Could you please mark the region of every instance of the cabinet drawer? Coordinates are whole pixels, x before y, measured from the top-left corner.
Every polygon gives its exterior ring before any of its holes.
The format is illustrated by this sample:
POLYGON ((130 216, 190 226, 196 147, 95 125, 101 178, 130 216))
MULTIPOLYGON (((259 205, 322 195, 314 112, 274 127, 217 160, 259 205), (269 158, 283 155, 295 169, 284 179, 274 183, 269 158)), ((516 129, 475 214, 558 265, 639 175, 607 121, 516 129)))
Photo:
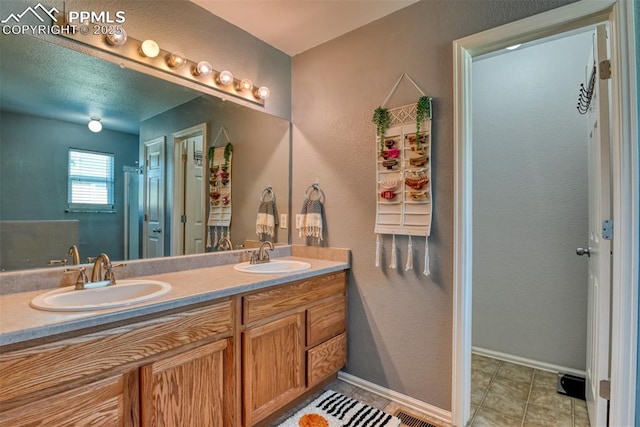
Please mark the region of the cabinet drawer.
POLYGON ((342 332, 346 329, 346 299, 343 294, 337 298, 324 304, 309 308, 307 311, 307 321, 306 325, 307 329, 307 346, 314 346, 342 332))
POLYGON ((335 294, 344 293, 346 288, 346 272, 340 272, 312 278, 286 285, 248 295, 243 298, 243 322, 246 324, 273 315, 284 312, 293 308, 300 307, 316 300, 330 296, 335 294))
POLYGON ((345 332, 335 337, 311 349, 307 353, 307 386, 311 387, 336 372, 346 364, 346 351, 347 344, 345 332))
POLYGON ((162 353, 209 337, 231 335, 233 321, 231 299, 226 299, 218 303, 139 322, 21 350, 0 354, 0 403, 53 386, 99 374, 105 371, 136 363, 147 357, 162 353))
POLYGON ((0 414, 0 425, 7 427, 34 425, 56 427, 85 425, 100 426, 122 426, 125 422, 123 397, 124 391, 124 382, 121 374, 119 375, 76 388, 50 397, 45 400, 38 400, 13 409, 0 414))

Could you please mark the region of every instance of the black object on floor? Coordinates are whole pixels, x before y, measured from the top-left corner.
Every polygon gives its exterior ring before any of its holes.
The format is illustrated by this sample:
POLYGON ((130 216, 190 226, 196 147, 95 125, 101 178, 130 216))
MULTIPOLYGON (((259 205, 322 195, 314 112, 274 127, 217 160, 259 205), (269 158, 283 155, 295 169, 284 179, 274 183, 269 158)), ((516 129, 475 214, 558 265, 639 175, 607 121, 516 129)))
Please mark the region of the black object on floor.
POLYGON ((558 373, 557 393, 583 400, 585 400, 585 378, 569 374, 558 373))

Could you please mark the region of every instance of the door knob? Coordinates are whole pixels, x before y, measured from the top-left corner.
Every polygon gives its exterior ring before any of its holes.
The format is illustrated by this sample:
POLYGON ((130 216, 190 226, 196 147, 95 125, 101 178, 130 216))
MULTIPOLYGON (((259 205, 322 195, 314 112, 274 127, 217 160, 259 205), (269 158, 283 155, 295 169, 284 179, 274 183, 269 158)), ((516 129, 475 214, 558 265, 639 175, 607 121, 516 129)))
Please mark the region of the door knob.
POLYGON ((576 250, 576 254, 580 256, 587 255, 589 258, 590 256, 590 248, 577 248, 576 250))
POLYGON ((153 231, 151 232, 157 233, 161 233, 162 229, 160 228, 155 228, 151 230, 153 231))

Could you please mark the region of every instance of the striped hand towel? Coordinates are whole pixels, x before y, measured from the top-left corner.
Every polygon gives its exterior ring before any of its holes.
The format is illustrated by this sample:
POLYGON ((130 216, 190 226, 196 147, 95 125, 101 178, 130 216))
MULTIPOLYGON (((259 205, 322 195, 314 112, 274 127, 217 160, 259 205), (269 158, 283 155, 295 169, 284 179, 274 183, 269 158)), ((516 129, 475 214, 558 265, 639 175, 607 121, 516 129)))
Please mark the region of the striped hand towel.
POLYGON ((267 236, 274 237, 276 227, 278 224, 278 215, 276 205, 274 200, 270 200, 268 201, 261 201, 259 208, 256 223, 256 233, 260 238, 267 236))

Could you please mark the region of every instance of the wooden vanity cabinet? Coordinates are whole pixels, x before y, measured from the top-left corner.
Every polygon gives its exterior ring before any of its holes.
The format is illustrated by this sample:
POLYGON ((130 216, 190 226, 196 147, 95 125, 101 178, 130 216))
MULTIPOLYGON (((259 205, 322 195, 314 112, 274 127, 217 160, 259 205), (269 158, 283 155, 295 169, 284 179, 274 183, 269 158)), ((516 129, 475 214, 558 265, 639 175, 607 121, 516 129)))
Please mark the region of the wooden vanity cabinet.
POLYGON ((129 417, 126 398, 125 375, 118 375, 74 388, 62 393, 49 396, 41 400, 37 400, 0 413, 0 426, 39 426, 56 427, 81 426, 85 425, 110 427, 135 425, 129 417))
POLYGON ((346 362, 346 272, 339 272, 296 282, 243 296, 242 304, 243 326, 242 338, 243 350, 243 392, 244 426, 253 426, 337 372, 346 362))
POLYGON ((342 271, 188 307, 99 327, 31 345, 0 349, 0 425, 4 427, 41 425, 49 427, 76 426, 181 426, 224 427, 252 426, 268 419, 279 410, 336 373, 346 363, 346 273, 342 271))
POLYGON ((145 427, 166 426, 218 426, 233 425, 231 414, 227 412, 230 407, 225 405, 225 396, 229 397, 229 388, 233 377, 231 355, 231 339, 226 339, 198 347, 160 360, 140 368, 141 425, 145 427))
POLYGON ((244 406, 245 425, 252 425, 298 397, 305 390, 305 372, 303 324, 304 320, 301 313, 296 313, 262 325, 246 330, 243 334, 243 379, 245 393, 244 406))
POLYGON ((233 331, 234 317, 231 298, 227 298, 204 306, 173 312, 120 326, 22 349, 0 353, 0 423, 3 427, 28 425, 67 426, 101 425, 110 426, 172 426, 197 425, 214 427, 235 425, 234 411, 236 396, 233 350, 233 331), (212 405, 210 410, 201 406, 205 402, 212 405))

